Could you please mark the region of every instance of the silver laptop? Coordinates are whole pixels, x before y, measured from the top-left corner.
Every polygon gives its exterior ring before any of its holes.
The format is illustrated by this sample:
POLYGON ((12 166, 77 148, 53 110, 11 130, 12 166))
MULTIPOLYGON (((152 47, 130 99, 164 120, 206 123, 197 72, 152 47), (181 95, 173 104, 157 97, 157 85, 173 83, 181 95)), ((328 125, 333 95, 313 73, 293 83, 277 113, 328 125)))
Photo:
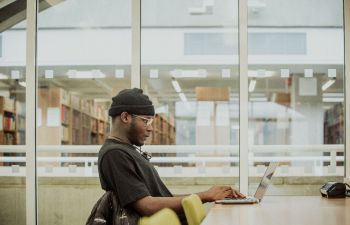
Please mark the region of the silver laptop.
POLYGON ((275 171, 279 164, 278 162, 271 162, 267 168, 264 175, 261 180, 261 181, 255 193, 254 197, 248 197, 243 199, 235 198, 226 198, 222 200, 216 200, 215 203, 222 204, 250 204, 257 203, 261 202, 266 192, 268 187, 271 182, 272 177, 275 171))

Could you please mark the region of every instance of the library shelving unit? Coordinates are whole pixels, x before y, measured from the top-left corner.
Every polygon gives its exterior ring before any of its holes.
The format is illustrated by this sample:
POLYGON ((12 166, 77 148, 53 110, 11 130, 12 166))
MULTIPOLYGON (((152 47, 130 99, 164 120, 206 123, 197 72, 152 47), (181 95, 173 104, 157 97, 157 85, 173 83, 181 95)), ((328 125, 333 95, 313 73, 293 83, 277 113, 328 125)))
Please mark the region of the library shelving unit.
POLYGON ((103 144, 108 135, 109 131, 110 123, 109 125, 107 113, 105 108, 100 105, 97 105, 96 110, 97 126, 97 143, 99 144, 103 144))
POLYGON ((80 99, 78 96, 72 95, 70 97, 71 101, 72 114, 71 126, 72 124, 72 145, 78 145, 82 144, 82 113, 80 110, 80 99))
MULTIPOLYGON (((25 145, 25 116, 24 103, 19 102, 4 96, 0 96, 0 145, 25 145)), ((1 153, 0 156, 4 155, 5 156, 25 156, 25 153, 1 153)), ((9 166, 13 164, 24 165, 24 163, 0 163, 0 166, 5 165, 9 166)))
POLYGON ((63 89, 59 88, 40 88, 38 91, 38 101, 37 132, 38 132, 37 139, 37 143, 40 145, 59 145, 72 144, 71 135, 71 113, 70 100, 68 92, 63 89))
MULTIPOLYGON (((332 108, 326 110, 324 114, 324 144, 344 144, 345 138, 344 133, 345 135, 344 107, 343 103, 338 103, 331 107, 332 108)), ((342 156, 345 154, 342 152, 337 152, 337 156, 342 156)), ((341 162, 337 162, 338 167, 343 165, 343 163, 341 162)), ((329 153, 324 153, 325 155, 329 155, 329 153)))
POLYGON ((102 145, 107 135, 109 124, 106 109, 103 105, 96 104, 93 99, 85 99, 80 96, 71 94, 67 91, 61 88, 51 87, 49 88, 39 88, 39 110, 40 122, 38 126, 38 143, 48 145, 77 145, 100 144, 102 145))
POLYGON ((0 143, 3 145, 16 145, 17 143, 16 121, 15 101, 6 97, 0 96, 0 118, 1 116, 0 123, 0 143))
POLYGON ((153 126, 153 130, 151 136, 147 141, 146 144, 155 145, 174 145, 176 142, 176 133, 174 117, 170 115, 168 116, 165 114, 156 114, 152 125, 153 126))
POLYGON ((90 136, 91 144, 96 145, 98 144, 98 119, 94 117, 92 117, 90 121, 90 136))
POLYGON ((16 120, 16 140, 18 145, 24 145, 25 143, 25 104, 22 102, 17 101, 15 102, 16 120))
POLYGON ((344 143, 344 108, 342 103, 337 103, 331 108, 325 111, 324 116, 324 144, 340 144, 344 143))

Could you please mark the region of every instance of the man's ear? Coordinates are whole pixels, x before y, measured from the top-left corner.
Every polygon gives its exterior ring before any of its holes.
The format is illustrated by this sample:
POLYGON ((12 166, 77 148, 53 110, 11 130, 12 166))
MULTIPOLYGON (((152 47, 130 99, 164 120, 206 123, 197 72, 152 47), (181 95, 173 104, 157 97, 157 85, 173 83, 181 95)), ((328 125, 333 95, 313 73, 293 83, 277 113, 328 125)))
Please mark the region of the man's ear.
POLYGON ((130 119, 129 114, 126 112, 122 112, 120 116, 121 121, 124 123, 128 123, 130 119))

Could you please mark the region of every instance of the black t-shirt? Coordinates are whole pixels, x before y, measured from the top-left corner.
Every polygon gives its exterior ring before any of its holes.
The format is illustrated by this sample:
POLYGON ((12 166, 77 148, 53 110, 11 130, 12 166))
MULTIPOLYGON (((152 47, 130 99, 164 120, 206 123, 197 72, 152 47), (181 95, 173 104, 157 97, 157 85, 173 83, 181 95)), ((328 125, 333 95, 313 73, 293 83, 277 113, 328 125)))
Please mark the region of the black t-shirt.
MULTIPOLYGON (((101 162, 101 153, 109 146, 115 144, 122 144, 114 139, 107 139, 99 152, 99 161, 100 165, 99 168, 100 180, 102 188, 107 191, 111 190, 115 192, 118 196, 121 206, 125 208, 126 207, 133 210, 130 204, 146 196, 161 197, 173 197, 171 193, 161 180, 158 173, 152 164, 146 159, 131 145, 124 144, 128 149, 114 149, 105 153, 101 162)), ((182 224, 186 224, 184 214, 179 215, 182 224)))

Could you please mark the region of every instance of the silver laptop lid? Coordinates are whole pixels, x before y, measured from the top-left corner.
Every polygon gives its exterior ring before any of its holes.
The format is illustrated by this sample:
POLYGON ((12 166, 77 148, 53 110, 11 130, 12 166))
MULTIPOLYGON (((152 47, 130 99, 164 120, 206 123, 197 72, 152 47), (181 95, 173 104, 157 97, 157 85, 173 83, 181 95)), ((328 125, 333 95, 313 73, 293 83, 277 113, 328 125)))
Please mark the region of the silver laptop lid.
POLYGON ((272 177, 275 171, 279 164, 279 162, 270 162, 270 163, 265 172, 264 176, 263 176, 259 185, 254 196, 255 198, 259 200, 259 202, 261 201, 266 192, 268 187, 271 182, 272 177))

